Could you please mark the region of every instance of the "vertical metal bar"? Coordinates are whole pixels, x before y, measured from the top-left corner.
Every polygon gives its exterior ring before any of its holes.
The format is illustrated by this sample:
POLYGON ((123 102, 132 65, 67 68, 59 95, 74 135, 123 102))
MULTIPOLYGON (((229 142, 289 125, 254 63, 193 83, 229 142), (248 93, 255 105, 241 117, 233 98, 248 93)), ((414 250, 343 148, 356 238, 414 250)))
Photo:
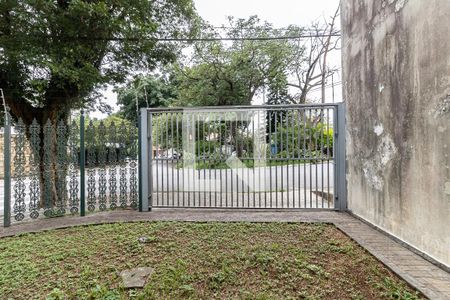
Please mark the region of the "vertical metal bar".
POLYGON ((176 168, 177 176, 176 174, 177 180, 177 186, 176 184, 177 192, 177 206, 180 206, 180 195, 179 190, 180 192, 179 175, 179 170, 180 172, 179 164, 180 156, 181 150, 180 152, 179 133, 179 113, 176 113, 176 151, 177 155, 175 167, 176 168))
MULTIPOLYGON (((206 149, 206 145, 207 139, 205 133, 206 129, 205 127, 206 119, 205 114, 207 113, 203 113, 201 114, 202 126, 202 134, 203 154, 202 152, 203 160, 203 189, 202 187, 203 193, 203 205, 206 206, 206 173, 207 159, 206 154, 207 156, 206 149)), ((209 140, 208 143, 209 145, 209 140)))
MULTIPOLYGON (((171 126, 170 124, 171 130, 171 136, 170 134, 171 140, 171 165, 170 169, 172 182, 171 180, 171 186, 170 191, 172 199, 172 206, 175 206, 175 197, 174 170, 175 172, 174 165, 174 161, 175 151, 174 144, 175 146, 174 140, 174 136, 175 136, 173 123, 174 119, 174 115, 177 113, 171 113, 170 116, 171 116, 170 120, 171 126)), ((178 206, 178 204, 179 200, 177 196, 177 202, 176 206, 178 206)))
MULTIPOLYGON (((195 170, 195 125, 194 114, 193 112, 189 112, 187 113, 188 131, 188 135, 189 151, 193 152, 188 154, 190 154, 189 160, 190 164, 194 164, 192 166, 195 170)), ((188 200, 188 206, 194 206, 195 202, 195 189, 193 189, 193 188, 195 184, 194 171, 192 171, 193 174, 191 175, 191 171, 188 167, 187 172, 187 178, 188 200), (193 197, 192 202, 194 204, 191 204, 191 196, 193 197)))
MULTIPOLYGON (((318 140, 317 137, 317 125, 315 125, 315 132, 314 154, 315 172, 315 187, 316 191, 315 196, 316 207, 314 208, 318 208, 318 184, 318 165, 317 160, 318 162, 317 149, 318 140)), ((314 111, 317 115, 317 109, 316 109, 314 111)))
POLYGON ((185 175, 185 160, 187 152, 187 151, 184 150, 187 149, 187 144, 186 137, 184 136, 188 136, 186 125, 187 124, 186 117, 184 112, 182 112, 181 114, 180 112, 181 124, 181 146, 180 150, 182 151, 181 154, 180 158, 181 162, 181 177, 182 193, 182 197, 183 205, 184 207, 186 203, 186 199, 185 180, 188 180, 187 179, 185 175))
POLYGON ((309 169, 310 187, 310 191, 309 196, 310 194, 310 208, 312 208, 312 197, 313 199, 312 192, 312 188, 313 184, 312 183, 312 168, 313 156, 311 146, 313 139, 312 140, 313 131, 311 119, 312 119, 312 109, 308 109, 309 111, 309 121, 311 124, 309 130, 309 147, 308 151, 309 161, 309 169))
MULTIPOLYGON (((239 141, 241 145, 240 144, 239 150, 240 148, 240 157, 238 154, 238 157, 242 162, 243 165, 245 165, 244 150, 245 146, 244 145, 245 140, 244 137, 244 130, 243 132, 244 124, 244 120, 243 111, 239 111, 238 117, 240 120, 240 132, 238 141, 239 141)), ((240 179, 238 176, 237 178, 241 182, 240 187, 240 202, 238 199, 238 207, 245 207, 245 197, 244 188, 245 190, 244 182, 241 178, 242 178, 245 176, 245 169, 243 169, 238 171, 242 175, 240 179)), ((239 192, 239 187, 238 190, 239 192)))
MULTIPOLYGON (((280 118, 280 143, 280 148, 282 152, 282 155, 280 155, 280 160, 281 182, 281 207, 283 207, 284 199, 284 168, 283 163, 284 165, 283 158, 284 158, 283 150, 285 149, 283 145, 283 118, 287 119, 285 118, 288 116, 284 116, 282 111, 280 118)), ((287 127, 285 130, 287 131, 287 127)), ((285 153, 287 153, 287 151, 284 152, 285 153)))
POLYGON ((192 168, 192 175, 191 177, 189 173, 188 179, 188 187, 192 190, 189 192, 189 196, 192 192, 192 205, 189 198, 189 206, 191 206, 195 207, 195 184, 196 180, 195 177, 196 155, 196 137, 195 139, 196 133, 195 124, 196 124, 195 120, 195 116, 194 112, 190 112, 189 118, 190 128, 189 134, 192 136, 192 145, 190 146, 192 150, 192 155, 191 162, 193 163, 192 168))
MULTIPOLYGON (((156 206, 160 206, 159 197, 159 180, 160 174, 159 176, 160 170, 159 172, 160 164, 160 149, 159 138, 161 134, 160 133, 159 123, 161 118, 156 113, 155 115, 155 120, 156 118, 155 127, 156 127, 155 132, 155 140, 156 162, 155 166, 156 176, 156 189, 155 194, 156 206)), ((153 120, 153 115, 152 118, 153 120)))
MULTIPOLYGON (((187 201, 187 206, 189 206, 190 202, 190 197, 189 172, 189 168, 185 168, 186 164, 185 159, 186 161, 186 158, 190 159, 188 155, 188 151, 185 152, 187 153, 183 152, 183 170, 182 174, 183 178, 182 183, 183 181, 183 195, 187 192, 187 197, 183 196, 183 204, 187 201)), ((190 137, 190 123, 189 115, 187 112, 183 112, 182 117, 182 123, 183 130, 186 130, 186 132, 183 132, 183 148, 184 150, 191 149, 190 142, 189 143, 190 137)))
POLYGON ((323 157, 324 145, 323 143, 324 139, 324 124, 323 120, 324 116, 324 112, 322 108, 320 111, 320 127, 321 131, 320 138, 320 152, 321 172, 321 208, 325 207, 324 206, 324 161, 323 157))
POLYGON ((187 202, 188 207, 190 202, 189 181, 189 169, 184 167, 188 164, 186 164, 186 157, 189 160, 188 152, 190 148, 189 139, 190 132, 189 125, 189 113, 183 112, 181 116, 182 120, 182 145, 183 149, 182 158, 182 162, 183 166, 182 171, 183 198, 183 207, 187 202), (187 196, 184 194, 187 193, 187 196))
POLYGON ((271 110, 269 113, 269 138, 270 144, 271 150, 270 148, 269 163, 269 184, 270 204, 270 208, 272 208, 273 198, 272 191, 272 167, 271 163, 273 156, 272 148, 272 144, 274 144, 276 149, 276 146, 273 140, 272 133, 272 119, 273 113, 271 110))
MULTIPOLYGON (((161 180, 161 205, 164 206, 164 180, 165 176, 164 171, 164 151, 160 154, 161 176, 160 174, 161 180)), ((161 126, 160 133, 161 131, 160 140, 160 146, 161 150, 165 148, 166 146, 164 143, 164 137, 167 133, 167 131, 164 131, 165 119, 165 114, 161 112, 160 117, 161 121, 160 128, 161 126)))
POLYGON ((149 145, 148 118, 148 114, 146 108, 140 108, 139 123, 138 129, 139 131, 139 137, 138 141, 139 147, 139 186, 139 212, 148 211, 149 207, 149 145))
POLYGON ((161 198, 160 200, 161 206, 166 207, 167 205, 166 197, 165 192, 165 186, 167 179, 167 175, 165 169, 165 165, 168 151, 166 142, 168 133, 166 128, 167 120, 167 112, 164 112, 160 114, 161 121, 160 126, 160 133, 161 131, 160 139, 159 143, 160 143, 161 154, 160 155, 161 159, 160 160, 160 170, 161 176, 160 174, 161 182, 161 191, 160 189, 161 198))
POLYGON ((346 169, 345 134, 346 130, 345 113, 345 103, 339 103, 336 109, 336 116, 337 118, 335 122, 336 123, 335 127, 336 135, 335 134, 336 141, 336 145, 335 160, 336 164, 335 173, 335 180, 336 184, 335 186, 336 192, 335 205, 335 209, 343 211, 347 209, 347 194, 346 173, 346 169))
POLYGON ((212 119, 211 112, 209 112, 207 118, 205 118, 205 124, 207 120, 208 121, 207 128, 207 132, 208 132, 207 136, 208 142, 208 179, 209 187, 208 185, 209 191, 209 207, 213 206, 212 205, 212 184, 211 186, 212 180, 212 176, 211 159, 212 159, 211 152, 211 140, 215 140, 211 138, 211 129, 212 119))
MULTIPOLYGON (((243 124, 242 116, 242 112, 238 111, 236 115, 237 115, 237 119, 236 124, 237 129, 236 136, 238 137, 237 142, 237 150, 240 149, 236 153, 238 159, 242 160, 242 154, 243 145, 242 132, 240 134, 239 131, 242 131, 243 124), (240 127, 239 125, 238 127, 239 123, 240 121, 240 127)), ((243 188, 243 182, 244 181, 240 180, 239 176, 236 176, 236 180, 237 200, 237 207, 243 206, 244 202, 242 190, 243 188), (239 191, 239 181, 241 181, 241 191, 239 191), (241 193, 239 196, 239 192, 241 193)), ((237 174, 241 173, 243 176, 243 170, 237 170, 237 174)))
POLYGON ((167 132, 165 128, 166 120, 166 116, 167 112, 160 114, 161 121, 160 126, 160 133, 161 131, 160 140, 160 147, 161 151, 160 156, 160 165, 161 171, 160 169, 161 176, 160 174, 161 182, 161 191, 160 189, 161 198, 160 200, 161 206, 165 206, 165 182, 166 175, 165 173, 165 169, 166 147, 165 140, 167 133, 167 132))
POLYGON ((291 137, 292 149, 291 156, 292 162, 291 160, 292 166, 291 165, 292 173, 292 207, 295 208, 295 167, 296 163, 295 158, 295 148, 296 150, 295 143, 295 119, 296 121, 295 114, 296 110, 292 110, 291 118, 292 124, 292 133, 291 137))
POLYGON ((326 112, 327 124, 327 143, 326 141, 327 147, 326 159, 327 163, 327 208, 331 207, 330 206, 330 202, 329 198, 330 194, 330 162, 330 148, 329 150, 330 138, 329 132, 330 130, 330 126, 329 121, 330 123, 329 114, 330 109, 328 107, 326 112))
MULTIPOLYGON (((232 168, 230 168, 230 192, 231 200, 230 198, 231 203, 231 207, 233 207, 234 196, 233 193, 233 173, 234 175, 232 168)), ((232 129, 233 125, 233 121, 230 115, 230 128, 228 134, 231 135, 232 135, 233 131, 232 129)), ((232 139, 230 136, 231 147, 232 145, 231 150, 234 148, 232 143, 232 139)), ((228 204, 227 207, 228 209, 228 204)), ((227 173, 228 175, 228 172, 227 173)), ((228 197, 227 198, 228 200, 228 197)))
POLYGON ((211 135, 211 133, 212 117, 211 112, 208 112, 207 117, 205 117, 205 123, 207 123, 206 127, 207 129, 208 150, 207 164, 208 166, 208 182, 209 202, 209 207, 212 207, 212 184, 213 176, 212 161, 211 148, 211 144, 214 140, 211 135))
POLYGON ((333 161, 334 179, 333 177, 334 185, 334 208, 335 210, 339 210, 339 197, 338 192, 339 194, 338 177, 337 175, 338 171, 337 161, 338 153, 337 155, 338 146, 337 148, 338 136, 338 108, 334 106, 333 111, 333 161))
POLYGON ((169 191, 169 183, 170 179, 169 172, 169 127, 169 115, 172 113, 168 112, 166 114, 165 126, 166 124, 166 141, 165 145, 166 151, 166 156, 165 160, 166 164, 166 174, 165 172, 166 180, 166 204, 167 206, 171 206, 170 200, 171 202, 169 191))
MULTIPOLYGON (((253 186, 255 186, 256 170, 257 164, 256 160, 255 146, 253 145, 252 157, 253 159, 253 166, 252 170, 253 174, 253 186)), ((255 121, 256 123, 255 117, 253 117, 252 122, 252 138, 254 144, 255 142, 255 121)), ((252 193, 253 195, 253 207, 255 207, 255 195, 256 191, 254 189, 252 193)), ((256 118, 260 117, 259 116, 259 114, 258 114, 256 118)), ((259 126, 259 122, 258 120, 258 124, 259 126)), ((260 178, 257 179, 260 180, 260 178)))
POLYGON ((301 155, 302 151, 301 146, 301 110, 297 110, 297 114, 298 138, 298 153, 297 157, 298 161, 297 164, 298 184, 298 203, 299 209, 301 206, 301 155))
MULTIPOLYGON (((258 175, 258 183, 261 183, 262 180, 260 179, 262 178, 261 173, 261 153, 261 149, 258 149, 257 165, 258 175)), ((262 124, 260 123, 260 119, 258 119, 256 133, 257 139, 260 140, 261 136, 261 128, 262 124)), ((262 195, 261 191, 258 190, 258 207, 261 207, 261 200, 262 195)), ((259 113, 258 116, 259 118, 259 113)))
POLYGON ((152 209, 153 205, 153 163, 154 159, 153 144, 153 114, 147 111, 146 114, 148 119, 147 121, 148 127, 147 125, 148 130, 147 135, 147 140, 148 149, 147 147, 148 155, 148 174, 149 174, 147 179, 148 185, 148 208, 149 212, 152 209))
MULTIPOLYGON (((267 133, 268 135, 267 126, 267 112, 264 108, 263 110, 259 111, 257 115, 258 116, 258 120, 263 120, 264 134, 263 138, 264 144, 264 149, 265 151, 263 155, 264 155, 264 173, 263 171, 264 180, 262 181, 264 184, 263 189, 264 187, 264 207, 267 207, 267 183, 266 185, 268 167, 267 164, 267 133), (261 112, 263 116, 260 116, 259 112, 261 112)), ((261 187, 261 181, 259 181, 259 187, 261 187)), ((270 141, 269 143, 269 152, 270 150, 270 141)), ((270 164, 269 167, 270 169, 270 164)))
MULTIPOLYGON (((192 113, 188 112, 184 113, 185 117, 187 130, 188 131, 185 135, 187 136, 185 141, 189 146, 189 151, 195 150, 195 145, 192 145, 191 140, 193 137, 192 133, 195 132, 193 128, 192 127, 191 117, 192 113)), ((185 173, 183 168, 183 174, 186 178, 187 190, 187 205, 191 207, 191 192, 192 186, 190 180, 191 182, 191 176, 189 168, 190 167, 186 168, 186 172, 185 173)), ((192 161, 192 157, 188 155, 188 162, 191 163, 192 161)), ((194 153, 189 153, 187 154, 191 155, 194 153)), ((183 153, 183 158, 187 158, 185 157, 183 153)), ((185 145, 186 149, 187 145, 185 145)), ((184 166, 184 161, 183 164, 184 166)))
POLYGON ((289 209, 289 203, 290 199, 289 194, 290 191, 289 186, 289 164, 290 160, 289 139, 289 112, 290 111, 286 110, 286 121, 285 119, 286 127, 286 159, 287 157, 286 164, 286 177, 287 175, 286 182, 286 192, 287 206, 289 209))
MULTIPOLYGON (((5 116, 4 139, 4 198, 4 227, 9 227, 11 222, 11 123, 8 109, 5 105, 5 116)), ((3 90, 2 92, 2 98, 3 96, 3 90)))
POLYGON ((249 124, 250 116, 250 111, 247 111, 246 116, 245 141, 246 141, 245 146, 245 161, 247 168, 246 167, 247 175, 247 181, 246 179, 247 187, 247 206, 250 207, 250 188, 249 184, 250 172, 250 168, 249 159, 248 161, 250 150, 249 152, 250 147, 249 130, 250 122, 249 124))
POLYGON ((197 151, 198 145, 198 133, 197 135, 198 127, 197 129, 198 124, 196 120, 196 116, 194 112, 192 114, 192 118, 193 134, 194 138, 193 151, 194 155, 193 164, 194 162, 193 169, 193 177, 192 175, 193 180, 192 185, 194 189, 193 190, 193 205, 195 208, 196 204, 196 196, 197 192, 196 190, 198 186, 197 181, 196 173, 198 161, 198 149, 197 151))
MULTIPOLYGON (((219 166, 222 162, 223 154, 223 147, 222 142, 223 138, 222 131, 222 115, 223 114, 219 113, 219 118, 218 122, 219 126, 219 151, 219 166)), ((223 195, 224 193, 223 188, 222 173, 222 169, 223 168, 219 167, 220 188, 219 190, 220 194, 219 195, 220 207, 224 206, 223 205, 223 195)), ((225 191, 225 196, 226 194, 226 189, 225 191)), ((225 171, 226 173, 226 168, 225 171)))
MULTIPOLYGON (((214 166, 214 207, 217 207, 217 166, 214 166)), ((216 132, 216 127, 215 129, 216 123, 216 113, 213 113, 213 122, 212 120, 213 131, 214 141, 217 142, 216 140, 218 136, 216 132)), ((213 161, 212 164, 214 165, 217 153, 214 153, 213 157, 213 161)), ((218 151, 217 150, 216 146, 215 148, 214 146, 214 152, 218 151)), ((219 147, 220 145, 220 140, 219 142, 219 147)))
MULTIPOLYGON (((200 158, 198 157, 201 153, 200 144, 200 115, 197 111, 197 122, 195 122, 197 131, 197 137, 196 139, 197 147, 196 164, 198 161, 199 167, 200 165, 200 158)), ((194 170, 196 170, 195 178, 197 179, 196 183, 196 187, 198 190, 198 206, 200 206, 201 200, 201 196, 200 181, 201 169, 199 168, 194 168, 194 170)))
MULTIPOLYGON (((241 111, 237 111, 236 114, 236 138, 237 136, 236 143, 236 155, 239 160, 242 160, 242 157, 239 155, 242 155, 242 147, 243 149, 242 142, 243 142, 241 133, 239 132, 242 127, 241 111)), ((243 202, 242 193, 242 182, 239 177, 238 174, 243 170, 236 170, 236 196, 237 200, 236 205, 238 207, 242 206, 243 202), (238 194, 241 193, 240 195, 238 194)))
MULTIPOLYGON (((234 186, 234 179, 232 175, 230 179, 231 183, 231 207, 235 206, 234 205, 234 190, 238 188, 234 186)), ((234 127, 236 131, 237 123, 236 125, 237 119, 238 118, 236 118, 232 120, 230 124, 231 124, 231 128, 230 129, 234 127)), ((235 153, 237 149, 237 142, 236 138, 232 141, 234 141, 234 149, 235 153)), ((232 169, 231 170, 231 174, 234 174, 235 177, 237 177, 236 175, 236 171, 232 169)), ((230 131, 231 135, 235 134, 237 133, 232 131, 234 130, 232 130, 230 131)), ((236 116, 234 113, 233 116, 236 116)))
POLYGON ((143 186, 142 179, 143 175, 142 164, 142 152, 143 154, 142 147, 143 144, 141 136, 142 132, 142 123, 141 125, 142 119, 141 114, 143 113, 141 111, 139 115, 138 126, 138 175, 139 173, 138 180, 138 184, 139 196, 138 201, 139 199, 138 208, 141 213, 142 211, 143 186))
MULTIPOLYGON (((306 142, 307 136, 307 114, 306 109, 304 109, 302 114, 304 119, 303 126, 303 168, 304 188, 304 208, 306 208, 307 204, 307 193, 306 189, 307 185, 306 172, 307 171, 306 166, 307 159, 306 158, 308 152, 307 151, 307 146, 306 142)), ((309 134, 309 129, 308 132, 309 134)))
POLYGON ((275 126, 274 130, 276 150, 274 161, 275 163, 275 206, 277 209, 278 205, 278 166, 277 161, 278 163, 277 157, 278 153, 281 148, 282 147, 278 147, 278 133, 277 135, 278 121, 277 119, 278 115, 278 111, 274 111, 275 115, 275 126))
POLYGON ((85 190, 86 192, 85 183, 85 119, 84 110, 81 110, 80 117, 80 216, 85 216, 86 212, 85 211, 86 203, 85 190))
MULTIPOLYGON (((262 109, 263 114, 261 118, 258 112, 258 117, 260 120, 263 119, 264 125, 264 143, 266 152, 264 153, 265 165, 265 170, 264 175, 265 177, 263 182, 264 184, 264 191, 265 195, 264 204, 264 208, 268 208, 267 198, 270 202, 272 197, 270 193, 271 171, 270 161, 271 155, 271 136, 270 131, 271 121, 270 116, 271 118, 270 112, 266 109, 262 109), (267 192, 269 192, 269 197, 267 197, 267 192)), ((261 184, 258 185, 261 187, 261 184)))
MULTIPOLYGON (((236 114, 237 119, 236 122, 236 133, 237 141, 236 139, 237 146, 236 150, 240 149, 238 150, 240 151, 236 151, 236 155, 239 160, 242 160, 242 154, 243 142, 241 133, 239 132, 242 127, 242 116, 241 111, 236 112, 236 114), (240 127, 239 125, 240 122, 240 127)), ((240 207, 244 204, 242 191, 243 183, 238 174, 241 173, 241 175, 243 170, 236 170, 237 174, 236 179, 236 196, 237 200, 236 207, 240 207), (241 184, 238 184, 240 180, 241 184)))

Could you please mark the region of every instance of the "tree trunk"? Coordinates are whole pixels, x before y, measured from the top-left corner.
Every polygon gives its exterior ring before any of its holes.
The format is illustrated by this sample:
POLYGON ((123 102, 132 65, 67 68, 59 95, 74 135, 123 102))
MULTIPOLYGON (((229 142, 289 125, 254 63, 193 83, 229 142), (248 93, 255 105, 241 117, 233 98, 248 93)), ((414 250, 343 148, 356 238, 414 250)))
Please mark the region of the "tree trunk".
POLYGON ((69 114, 65 112, 50 111, 44 114, 38 122, 41 126, 40 139, 41 143, 39 156, 40 158, 39 167, 40 171, 39 175, 41 191, 40 207, 45 209, 46 216, 64 214, 65 210, 67 195, 66 181, 68 160, 67 151, 68 131, 69 129, 67 125, 69 114), (62 135, 58 136, 58 123, 62 121, 65 126, 66 131, 62 135), (53 212, 50 208, 57 208, 53 212), (59 159, 58 155, 63 155, 59 159), (48 127, 49 124, 52 128, 48 127))
POLYGON ((50 216, 64 213, 64 204, 66 196, 66 187, 65 180, 67 172, 67 166, 68 158, 66 156, 66 163, 61 166, 58 162, 58 153, 57 148, 58 142, 63 143, 63 147, 67 147, 68 134, 64 135, 67 138, 57 138, 57 130, 58 122, 62 120, 67 125, 70 109, 59 106, 48 107, 44 108, 26 107, 14 104, 10 106, 12 116, 17 120, 21 117, 26 127, 25 133, 32 152, 29 162, 34 163, 37 168, 39 184, 39 198, 36 209, 43 208, 45 216, 50 216), (35 146, 31 145, 31 136, 30 127, 35 119, 40 128, 37 140, 39 145, 35 146), (46 129, 46 125, 49 120, 51 123, 51 132, 47 127, 48 132, 44 133, 46 129), (52 211, 54 207, 58 207, 56 211, 52 211), (35 161, 30 160, 35 157, 35 161))

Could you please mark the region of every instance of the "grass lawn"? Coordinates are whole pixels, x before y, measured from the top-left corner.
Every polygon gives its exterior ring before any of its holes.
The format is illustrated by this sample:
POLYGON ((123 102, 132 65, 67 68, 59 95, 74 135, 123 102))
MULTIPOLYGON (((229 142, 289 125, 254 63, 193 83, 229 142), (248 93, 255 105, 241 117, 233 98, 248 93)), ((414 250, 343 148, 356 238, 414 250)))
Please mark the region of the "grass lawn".
POLYGON ((0 299, 177 299, 181 298, 204 299, 221 298, 252 299, 416 299, 421 297, 373 257, 332 225, 312 224, 266 223, 262 224, 236 223, 143 222, 79 227, 0 239, 0 299), (124 290, 118 273, 126 268, 150 266, 156 269, 144 289, 124 290), (148 242, 144 244, 137 242, 140 236, 147 236, 148 242))

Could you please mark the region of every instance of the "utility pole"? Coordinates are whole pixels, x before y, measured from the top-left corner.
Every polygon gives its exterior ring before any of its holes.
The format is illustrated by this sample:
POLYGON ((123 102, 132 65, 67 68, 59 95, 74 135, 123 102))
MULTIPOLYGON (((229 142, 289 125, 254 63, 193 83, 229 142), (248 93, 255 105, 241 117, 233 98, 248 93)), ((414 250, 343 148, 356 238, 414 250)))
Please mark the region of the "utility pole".
POLYGON ((335 98, 334 83, 334 76, 333 72, 331 76, 332 84, 332 103, 335 103, 335 98))
POLYGON ((146 86, 144 84, 144 91, 145 95, 146 107, 149 108, 149 104, 147 96, 146 86))

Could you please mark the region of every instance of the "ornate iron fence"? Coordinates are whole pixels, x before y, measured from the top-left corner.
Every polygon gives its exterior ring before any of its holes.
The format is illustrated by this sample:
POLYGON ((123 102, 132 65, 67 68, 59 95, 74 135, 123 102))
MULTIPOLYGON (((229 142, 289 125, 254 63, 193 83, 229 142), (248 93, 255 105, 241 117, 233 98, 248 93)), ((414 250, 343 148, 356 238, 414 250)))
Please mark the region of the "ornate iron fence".
POLYGON ((27 125, 21 118, 12 125, 8 116, 5 124, 4 141, 5 170, 3 207, 4 225, 9 226, 12 218, 17 222, 27 219, 36 219, 40 217, 54 217, 69 214, 79 214, 83 216, 87 207, 88 212, 111 210, 129 207, 136 209, 138 205, 138 128, 124 124, 106 124, 101 121, 97 124, 91 121, 87 124, 82 113, 79 122, 75 121, 68 123, 59 120, 56 124, 49 120, 43 125, 36 120, 27 125), (11 138, 11 127, 14 131, 14 138, 11 138))
POLYGON ((137 127, 124 124, 86 122, 82 113, 79 121, 53 123, 49 120, 43 124, 35 120, 29 125, 19 118, 12 127, 10 115, 6 117, 4 135, 4 164, 3 199, 0 198, 0 215, 4 215, 4 227, 9 226, 12 218, 16 223, 26 219, 48 218, 70 214, 83 216, 88 212, 103 211, 129 207, 145 212, 155 207, 283 208, 346 209, 345 168, 345 106, 340 104, 269 106, 221 107, 163 109, 141 110, 139 136, 137 127))

